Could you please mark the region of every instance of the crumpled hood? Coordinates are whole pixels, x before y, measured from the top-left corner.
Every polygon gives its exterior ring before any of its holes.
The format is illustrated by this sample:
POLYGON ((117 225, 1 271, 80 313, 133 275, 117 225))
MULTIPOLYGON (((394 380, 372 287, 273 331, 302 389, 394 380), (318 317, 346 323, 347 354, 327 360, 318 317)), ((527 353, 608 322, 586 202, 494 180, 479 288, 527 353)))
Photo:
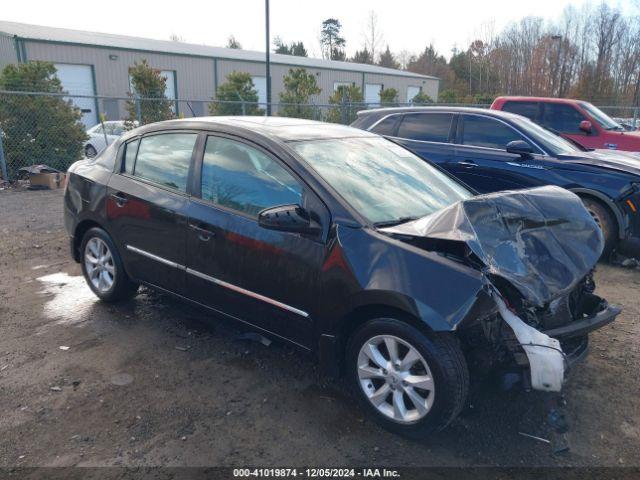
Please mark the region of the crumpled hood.
POLYGON ((565 189, 553 185, 531 189, 500 192, 472 197, 455 203, 444 209, 417 220, 380 230, 389 233, 465 243, 484 265, 483 273, 503 278, 517 288, 524 298, 534 305, 542 307, 550 301, 574 288, 594 267, 602 253, 604 242, 600 229, 584 207, 579 197, 565 189))
POLYGON ((576 155, 559 155, 559 158, 568 163, 575 163, 601 167, 631 173, 640 176, 640 153, 633 152, 618 151, 603 149, 584 152, 577 152, 576 155))

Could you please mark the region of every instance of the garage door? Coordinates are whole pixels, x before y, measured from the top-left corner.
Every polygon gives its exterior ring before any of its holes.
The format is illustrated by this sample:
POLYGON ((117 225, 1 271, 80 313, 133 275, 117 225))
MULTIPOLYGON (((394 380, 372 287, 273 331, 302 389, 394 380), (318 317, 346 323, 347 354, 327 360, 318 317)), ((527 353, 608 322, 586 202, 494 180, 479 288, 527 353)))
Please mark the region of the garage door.
POLYGON ((382 89, 382 84, 365 84, 365 103, 367 103, 369 107, 379 106, 380 100, 380 92, 382 89))
POLYGON ((71 96, 73 95, 95 95, 93 72, 92 67, 88 65, 55 64, 57 75, 61 82, 64 90, 70 94, 70 100, 82 111, 82 121, 87 128, 91 127, 98 123, 95 98, 81 98, 71 96))

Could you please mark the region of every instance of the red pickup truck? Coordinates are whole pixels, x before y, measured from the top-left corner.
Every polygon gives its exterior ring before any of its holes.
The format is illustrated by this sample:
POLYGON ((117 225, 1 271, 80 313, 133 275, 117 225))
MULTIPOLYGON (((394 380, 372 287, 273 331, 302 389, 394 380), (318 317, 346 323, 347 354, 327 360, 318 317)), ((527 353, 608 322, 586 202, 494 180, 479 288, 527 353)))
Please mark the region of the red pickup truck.
POLYGON ((588 102, 570 99, 535 97, 512 97, 506 96, 496 98, 490 109, 506 111, 524 116, 541 125, 578 143, 588 149, 609 149, 636 152, 640 152, 640 132, 628 132, 620 125, 599 109, 588 102))

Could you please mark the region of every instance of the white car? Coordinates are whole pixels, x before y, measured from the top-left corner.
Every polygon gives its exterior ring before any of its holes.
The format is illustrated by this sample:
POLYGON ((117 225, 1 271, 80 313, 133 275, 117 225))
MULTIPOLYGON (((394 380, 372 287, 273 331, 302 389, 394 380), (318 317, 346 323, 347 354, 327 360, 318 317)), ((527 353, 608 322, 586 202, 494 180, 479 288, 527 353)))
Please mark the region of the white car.
MULTIPOLYGON (((85 142, 84 149, 85 157, 90 158, 94 157, 100 152, 124 133, 127 129, 125 121, 105 121, 90 128, 87 132, 89 139, 85 142)), ((134 122, 135 126, 137 126, 137 122, 134 122)))

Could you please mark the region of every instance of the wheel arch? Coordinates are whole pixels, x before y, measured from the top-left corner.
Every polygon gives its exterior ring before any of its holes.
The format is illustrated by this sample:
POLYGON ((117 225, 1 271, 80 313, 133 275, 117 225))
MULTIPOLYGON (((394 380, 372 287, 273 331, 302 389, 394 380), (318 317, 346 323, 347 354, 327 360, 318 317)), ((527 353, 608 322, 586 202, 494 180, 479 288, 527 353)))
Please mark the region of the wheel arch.
POLYGON ((403 321, 427 335, 434 332, 427 322, 419 318, 414 314, 396 306, 382 303, 373 303, 357 306, 342 316, 338 323, 339 327, 334 335, 320 335, 319 358, 321 371, 334 377, 340 377, 344 371, 345 353, 349 338, 365 323, 376 318, 392 318, 403 321))
POLYGON ((92 228, 99 228, 105 231, 111 236, 105 227, 93 219, 85 219, 77 223, 75 227, 73 237, 73 257, 76 262, 80 262, 80 247, 82 243, 82 240, 86 232, 92 228))
POLYGON ((570 188, 569 190, 576 194, 581 198, 589 198, 599 203, 611 213, 616 223, 618 235, 618 239, 624 238, 624 231, 625 221, 622 213, 613 200, 605 194, 594 190, 582 188, 570 188))

